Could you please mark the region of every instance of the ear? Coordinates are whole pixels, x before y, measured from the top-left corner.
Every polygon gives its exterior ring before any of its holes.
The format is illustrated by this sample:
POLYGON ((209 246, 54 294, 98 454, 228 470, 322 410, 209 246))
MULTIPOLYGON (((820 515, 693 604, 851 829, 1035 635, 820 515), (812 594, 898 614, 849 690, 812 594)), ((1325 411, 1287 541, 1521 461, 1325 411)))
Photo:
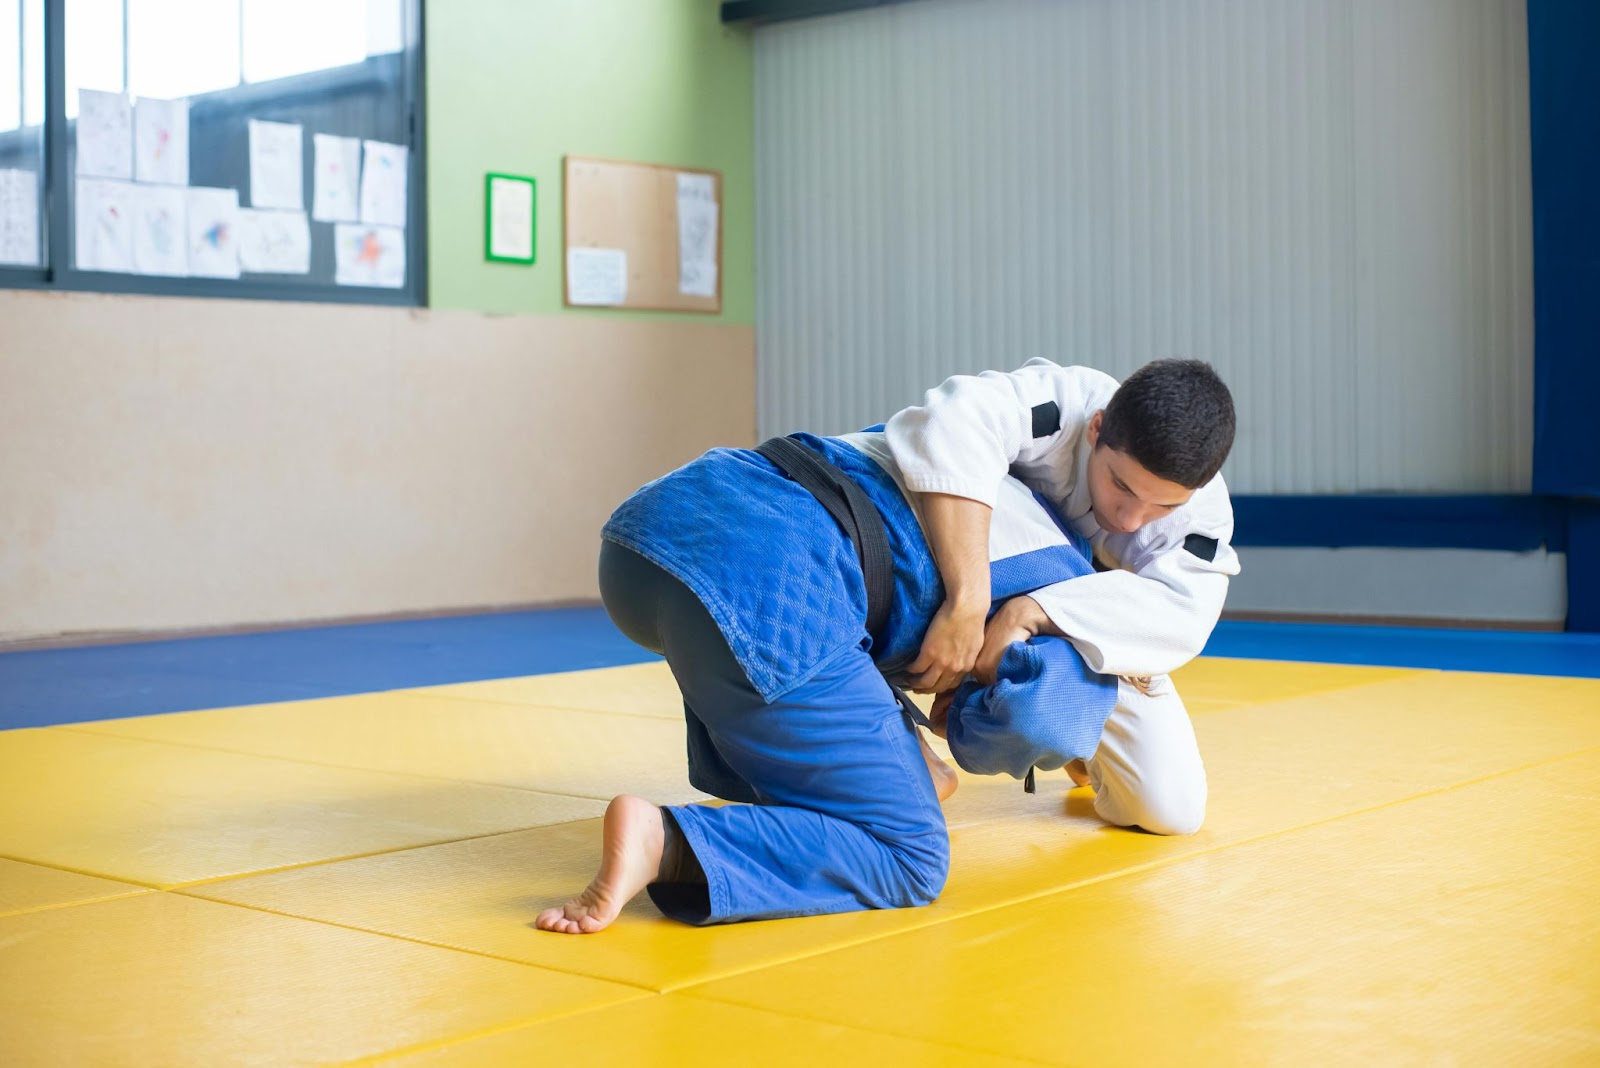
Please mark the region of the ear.
POLYGON ((1087 425, 1087 440, 1093 450, 1097 446, 1103 419, 1104 409, 1099 409, 1092 415, 1087 425))

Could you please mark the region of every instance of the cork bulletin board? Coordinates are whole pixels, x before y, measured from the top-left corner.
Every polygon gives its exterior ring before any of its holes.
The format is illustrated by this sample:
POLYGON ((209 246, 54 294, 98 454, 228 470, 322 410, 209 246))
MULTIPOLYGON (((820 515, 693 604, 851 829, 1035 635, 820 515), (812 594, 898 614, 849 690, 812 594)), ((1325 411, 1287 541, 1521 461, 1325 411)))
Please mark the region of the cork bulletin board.
POLYGON ((722 304, 722 180, 719 172, 652 164, 567 156, 564 169, 565 303, 573 307, 615 307, 644 310, 720 313, 722 304))

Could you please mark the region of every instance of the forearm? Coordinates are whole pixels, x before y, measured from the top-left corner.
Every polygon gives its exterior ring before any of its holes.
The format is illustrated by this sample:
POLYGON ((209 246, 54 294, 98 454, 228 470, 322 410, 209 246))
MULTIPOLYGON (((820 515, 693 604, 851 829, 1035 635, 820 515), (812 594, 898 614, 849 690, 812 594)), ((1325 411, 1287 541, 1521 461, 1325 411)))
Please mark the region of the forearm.
POLYGON ((935 493, 923 495, 921 501, 925 529, 945 591, 946 603, 962 613, 986 613, 990 600, 989 531, 992 514, 991 507, 978 501, 956 496, 935 493))

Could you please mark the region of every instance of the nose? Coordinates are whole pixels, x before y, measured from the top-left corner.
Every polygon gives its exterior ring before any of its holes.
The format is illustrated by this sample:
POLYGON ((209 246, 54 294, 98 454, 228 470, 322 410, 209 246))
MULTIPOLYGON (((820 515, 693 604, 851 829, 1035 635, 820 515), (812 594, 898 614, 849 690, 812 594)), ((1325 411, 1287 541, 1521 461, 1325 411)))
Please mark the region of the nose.
POLYGON ((1143 525, 1144 519, 1137 508, 1117 512, 1112 518, 1115 524, 1115 533, 1132 533, 1143 525))

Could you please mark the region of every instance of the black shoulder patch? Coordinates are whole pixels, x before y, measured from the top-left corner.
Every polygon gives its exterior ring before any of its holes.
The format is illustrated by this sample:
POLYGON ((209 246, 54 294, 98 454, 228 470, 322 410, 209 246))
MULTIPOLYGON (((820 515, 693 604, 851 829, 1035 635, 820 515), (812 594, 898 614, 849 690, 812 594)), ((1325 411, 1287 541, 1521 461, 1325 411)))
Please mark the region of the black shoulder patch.
POLYGON ((1198 534, 1191 534, 1185 539, 1184 548, 1193 555, 1208 562, 1214 561, 1218 545, 1218 540, 1198 534))
POLYGON ((1061 424, 1060 410, 1058 404, 1052 400, 1035 406, 1031 409, 1032 419, 1032 437, 1036 439, 1050 436, 1058 432, 1061 424))

